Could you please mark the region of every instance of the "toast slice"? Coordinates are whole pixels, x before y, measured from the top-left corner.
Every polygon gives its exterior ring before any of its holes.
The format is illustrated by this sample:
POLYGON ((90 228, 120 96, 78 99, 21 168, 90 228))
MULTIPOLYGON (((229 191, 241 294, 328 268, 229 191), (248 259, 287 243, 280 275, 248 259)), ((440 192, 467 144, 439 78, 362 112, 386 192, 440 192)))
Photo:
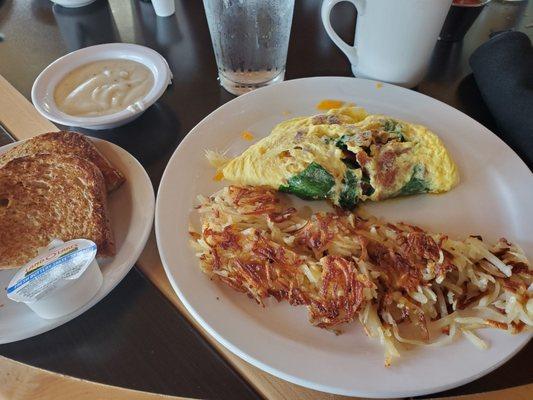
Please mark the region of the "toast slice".
POLYGON ((57 131, 43 134, 32 138, 23 142, 6 152, 0 155, 0 168, 15 158, 43 153, 69 155, 77 156, 88 160, 94 163, 100 170, 104 178, 106 186, 108 192, 115 190, 125 181, 123 174, 117 169, 102 155, 91 141, 83 135, 75 132, 67 131, 57 131))
POLYGON ((97 246, 98 256, 112 256, 115 252, 114 240, 106 208, 106 191, 103 177, 99 169, 91 161, 75 156, 67 156, 56 154, 37 154, 14 159, 0 169, 0 270, 19 267, 37 255, 38 249, 47 245, 55 238, 65 241, 77 238, 84 238, 94 241, 97 246))

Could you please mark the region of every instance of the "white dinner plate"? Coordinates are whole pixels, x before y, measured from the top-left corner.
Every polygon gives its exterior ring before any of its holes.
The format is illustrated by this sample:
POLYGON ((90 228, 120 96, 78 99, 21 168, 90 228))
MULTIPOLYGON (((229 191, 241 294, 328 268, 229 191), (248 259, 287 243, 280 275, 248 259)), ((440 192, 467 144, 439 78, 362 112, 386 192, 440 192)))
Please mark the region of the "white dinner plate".
MULTIPOLYGON (((125 150, 115 144, 99 139, 92 139, 99 150, 109 161, 125 175, 126 181, 120 188, 110 194, 108 198, 108 209, 116 244, 116 255, 107 261, 99 263, 103 276, 103 284, 97 293, 88 304, 68 315, 60 318, 48 320, 40 318, 35 314, 23 303, 16 303, 7 298, 5 289, 16 270, 0 270, 0 344, 25 339, 50 330, 71 320, 89 309, 101 300, 125 277, 137 260, 143 250, 152 227, 155 200, 152 184, 146 172, 139 162, 125 150)), ((13 143, 0 148, 0 154, 17 145, 13 143)))
MULTIPOLYGON (((389 369, 384 366, 383 350, 378 341, 366 337, 357 321, 339 336, 309 325, 305 307, 292 307, 285 303, 271 302, 263 309, 245 296, 209 279, 200 272, 197 259, 189 246, 188 226, 198 194, 208 195, 225 184, 213 180, 214 170, 205 159, 204 149, 228 150, 229 156, 235 156, 251 144, 240 136, 244 130, 251 131, 257 139, 267 136, 276 124, 288 118, 317 113, 315 106, 322 99, 337 99, 355 103, 373 113, 382 113, 428 126, 441 137, 459 167, 461 178, 459 186, 444 195, 422 195, 363 205, 366 211, 389 220, 411 222, 431 230, 461 237, 476 233, 491 241, 503 236, 522 245, 530 259, 533 255, 533 175, 516 154, 494 134, 472 119, 448 105, 416 92, 386 84, 380 88, 374 81, 351 78, 332 77, 299 79, 260 89, 235 99, 213 112, 192 130, 174 153, 162 178, 156 208, 156 234, 161 257, 172 286, 191 314, 219 342, 244 360, 274 375, 300 385, 331 393, 370 397, 399 397, 419 395, 444 390, 467 383, 491 371, 509 359, 527 343, 532 334, 509 335, 497 330, 483 330, 478 333, 490 343, 489 350, 479 350, 463 337, 444 347, 407 349, 389 369)), ((323 207, 321 203, 307 202, 314 207, 323 207)))

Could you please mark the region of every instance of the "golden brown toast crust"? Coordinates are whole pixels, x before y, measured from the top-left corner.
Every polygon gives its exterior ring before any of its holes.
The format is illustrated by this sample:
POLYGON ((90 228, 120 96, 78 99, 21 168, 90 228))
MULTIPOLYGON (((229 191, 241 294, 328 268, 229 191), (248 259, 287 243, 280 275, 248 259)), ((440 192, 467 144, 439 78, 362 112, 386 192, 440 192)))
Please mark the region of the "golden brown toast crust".
POLYGON ((88 160, 94 163, 100 170, 104 178, 106 186, 108 192, 115 190, 125 181, 123 174, 117 169, 102 155, 91 141, 83 135, 75 132, 65 131, 47 133, 34 137, 19 144, 5 153, 0 155, 0 168, 15 158, 42 153, 69 155, 77 156, 88 160))
POLYGON ((80 157, 51 154, 38 154, 13 159, 0 169, 0 269, 14 268, 24 264, 37 255, 38 249, 47 245, 52 239, 57 238, 65 241, 77 238, 85 238, 93 241, 97 244, 99 256, 110 256, 115 254, 115 246, 112 232, 107 214, 106 191, 103 177, 99 169, 91 162, 80 157))

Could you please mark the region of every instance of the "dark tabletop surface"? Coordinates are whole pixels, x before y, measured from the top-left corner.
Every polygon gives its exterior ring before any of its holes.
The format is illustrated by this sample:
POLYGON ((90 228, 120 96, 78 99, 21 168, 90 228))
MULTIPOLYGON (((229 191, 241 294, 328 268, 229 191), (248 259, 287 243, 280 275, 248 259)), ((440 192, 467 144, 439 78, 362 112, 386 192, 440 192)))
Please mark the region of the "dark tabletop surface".
MULTIPOLYGON (((176 15, 166 18, 156 18, 150 3, 134 0, 99 0, 91 6, 72 10, 53 5, 49 0, 0 0, 0 73, 28 98, 34 79, 51 62, 70 51, 95 44, 120 41, 145 45, 159 51, 168 61, 174 76, 173 83, 158 102, 132 124, 111 131, 85 132, 118 144, 138 158, 148 171, 156 187, 169 157, 186 133, 206 115, 234 97, 218 86, 215 62, 202 4, 199 0, 176 0, 176 15)), ((65 325, 31 339, 0 346, 0 355, 50 370, 113 385, 174 395, 216 399, 259 398, 258 394, 236 373, 142 274, 135 267, 115 290, 89 311, 65 325)), ((482 13, 462 43, 437 43, 428 76, 416 89, 456 107, 499 134, 492 118, 482 100, 468 66, 468 57, 492 32, 514 28, 524 31, 532 38, 533 2, 526 1, 510 4, 493 1, 482 13)), ((351 76, 349 62, 328 38, 320 22, 320 0, 297 0, 288 55, 286 79, 314 76, 351 76)), ((508 363, 484 378, 442 394, 454 395, 486 391, 533 382, 530 360, 533 355, 533 347, 531 343, 508 363)), ((348 41, 353 37, 355 12, 348 4, 340 4, 333 12, 332 19, 341 36, 348 41)), ((0 145, 10 141, 0 133, 0 145)))

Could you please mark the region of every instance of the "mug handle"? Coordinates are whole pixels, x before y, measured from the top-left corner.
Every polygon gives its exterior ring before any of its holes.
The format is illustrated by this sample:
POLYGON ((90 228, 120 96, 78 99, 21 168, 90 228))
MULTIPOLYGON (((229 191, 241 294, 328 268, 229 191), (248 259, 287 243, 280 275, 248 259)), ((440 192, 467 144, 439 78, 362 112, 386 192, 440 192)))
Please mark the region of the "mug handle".
POLYGON ((324 27, 331 40, 342 50, 349 60, 352 65, 356 65, 358 60, 357 53, 357 49, 355 45, 350 45, 340 38, 331 25, 330 16, 331 11, 336 4, 345 1, 351 2, 356 8, 359 16, 363 12, 364 4, 364 0, 324 0, 321 9, 321 16, 324 27))

